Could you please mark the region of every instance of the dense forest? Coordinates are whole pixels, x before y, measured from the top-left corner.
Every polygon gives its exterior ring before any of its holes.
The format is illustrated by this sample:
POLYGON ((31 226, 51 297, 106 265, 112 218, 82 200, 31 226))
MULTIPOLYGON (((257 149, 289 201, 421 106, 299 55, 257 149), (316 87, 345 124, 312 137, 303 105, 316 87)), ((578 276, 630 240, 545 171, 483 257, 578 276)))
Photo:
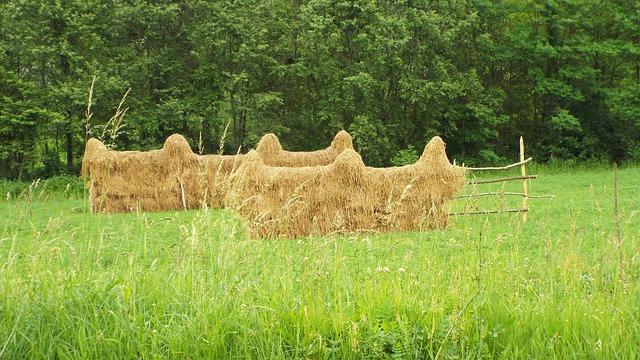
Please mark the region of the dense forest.
POLYGON ((111 0, 4 0, 0 5, 0 177, 27 179, 63 173, 77 174, 87 137, 100 137, 116 149, 150 149, 160 147, 168 135, 181 132, 198 152, 216 153, 224 136, 224 153, 249 150, 265 132, 275 132, 288 150, 323 149, 340 128, 349 131, 367 164, 378 166, 401 163, 413 159, 432 135, 440 135, 447 141, 447 151, 461 163, 492 163, 515 158, 517 137, 524 134, 530 153, 542 162, 556 159, 640 161, 640 6, 637 0, 523 0, 373 1, 313 0, 171 1, 111 0))

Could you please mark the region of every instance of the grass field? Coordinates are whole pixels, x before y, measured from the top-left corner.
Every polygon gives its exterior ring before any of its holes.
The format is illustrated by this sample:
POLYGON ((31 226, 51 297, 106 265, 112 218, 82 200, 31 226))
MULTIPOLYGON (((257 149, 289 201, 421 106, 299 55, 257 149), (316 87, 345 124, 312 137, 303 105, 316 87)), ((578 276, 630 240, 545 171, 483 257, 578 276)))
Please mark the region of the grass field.
POLYGON ((241 222, 222 210, 104 215, 89 214, 84 199, 63 193, 33 192, 15 200, 0 200, 0 358, 172 358, 443 358, 638 358, 640 354, 640 185, 640 167, 619 169, 619 238, 614 209, 614 175, 610 169, 549 172, 539 167, 540 178, 531 182, 532 193, 556 194, 554 200, 532 200, 528 223, 520 224, 517 214, 457 217, 446 231, 285 240, 245 240, 241 222))

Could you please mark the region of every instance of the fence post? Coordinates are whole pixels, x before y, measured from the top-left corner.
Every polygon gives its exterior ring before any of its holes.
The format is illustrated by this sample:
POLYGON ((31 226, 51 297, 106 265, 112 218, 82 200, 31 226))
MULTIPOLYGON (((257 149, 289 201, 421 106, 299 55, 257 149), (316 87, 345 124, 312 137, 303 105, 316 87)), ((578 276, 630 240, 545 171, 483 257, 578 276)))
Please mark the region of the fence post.
MULTIPOLYGON (((522 202, 522 207, 523 211, 521 214, 521 221, 526 224, 527 220, 528 200, 528 185, 526 175, 526 164, 522 162, 521 169, 521 175, 523 178, 523 194, 524 194, 522 202)), ((522 135, 519 142, 520 154, 520 160, 521 162, 525 160, 524 147, 524 141, 522 135)))

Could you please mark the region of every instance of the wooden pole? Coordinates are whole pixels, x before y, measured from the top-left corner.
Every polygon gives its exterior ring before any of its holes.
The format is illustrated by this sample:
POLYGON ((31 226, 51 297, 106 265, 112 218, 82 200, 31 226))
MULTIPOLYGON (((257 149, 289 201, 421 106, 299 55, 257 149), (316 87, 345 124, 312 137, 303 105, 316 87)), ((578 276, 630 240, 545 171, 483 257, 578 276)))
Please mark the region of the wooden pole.
POLYGON ((185 193, 184 185, 182 179, 179 179, 179 182, 181 194, 181 199, 182 205, 184 210, 187 210, 186 198, 185 193))
POLYGON ((525 213, 529 210, 525 208, 526 209, 514 209, 492 210, 488 210, 468 211, 451 213, 447 214, 451 216, 470 215, 479 215, 492 214, 513 213, 525 213))
POLYGON ((520 176, 508 177, 492 179, 484 180, 475 180, 467 181, 466 184, 469 185, 474 184, 472 185, 483 184, 511 181, 518 180, 522 180, 533 179, 537 178, 537 175, 528 175, 524 176, 520 176))
POLYGON ((468 194, 464 194, 456 196, 456 199, 461 198, 468 198, 488 196, 518 196, 531 198, 536 199, 541 199, 548 198, 550 199, 555 197, 555 195, 528 195, 523 193, 517 192, 486 192, 484 193, 468 194))
POLYGON ((500 170, 504 170, 512 168, 518 166, 520 166, 533 160, 532 159, 531 157, 523 161, 500 167, 480 167, 476 168, 470 167, 466 167, 466 170, 471 171, 481 171, 500 170))
MULTIPOLYGON (((526 171, 526 163, 524 163, 525 157, 524 141, 522 135, 519 140, 520 158, 520 162, 522 162, 520 167, 521 171, 521 176, 523 179, 523 190, 524 196, 522 202, 522 209, 528 209, 528 187, 526 171)), ((525 211, 521 213, 521 221, 526 224, 527 221, 527 212, 525 211)))

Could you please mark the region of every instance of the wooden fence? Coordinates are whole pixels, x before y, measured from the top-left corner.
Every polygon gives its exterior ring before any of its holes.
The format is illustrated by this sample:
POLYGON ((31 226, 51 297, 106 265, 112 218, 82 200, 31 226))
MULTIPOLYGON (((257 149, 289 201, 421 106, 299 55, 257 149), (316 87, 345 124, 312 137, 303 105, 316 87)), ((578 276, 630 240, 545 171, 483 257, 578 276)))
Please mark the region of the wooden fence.
POLYGON ((537 175, 531 175, 527 173, 526 165, 533 160, 531 157, 525 159, 524 137, 520 137, 519 144, 519 161, 515 163, 504 166, 494 167, 466 167, 471 174, 475 172, 494 171, 502 171, 520 167, 520 176, 514 176, 486 179, 473 179, 466 182, 466 185, 472 185, 473 192, 460 195, 456 198, 461 198, 474 199, 480 197, 500 197, 504 200, 508 196, 517 196, 522 197, 522 206, 518 208, 487 209, 468 211, 465 205, 465 211, 459 212, 449 213, 453 216, 466 215, 478 215, 508 213, 521 213, 521 222, 526 222, 529 209, 529 199, 545 199, 554 198, 554 195, 533 195, 529 194, 529 181, 538 177, 537 175), (522 181, 522 192, 504 191, 475 192, 478 185, 501 183, 511 182, 509 181, 522 181))

